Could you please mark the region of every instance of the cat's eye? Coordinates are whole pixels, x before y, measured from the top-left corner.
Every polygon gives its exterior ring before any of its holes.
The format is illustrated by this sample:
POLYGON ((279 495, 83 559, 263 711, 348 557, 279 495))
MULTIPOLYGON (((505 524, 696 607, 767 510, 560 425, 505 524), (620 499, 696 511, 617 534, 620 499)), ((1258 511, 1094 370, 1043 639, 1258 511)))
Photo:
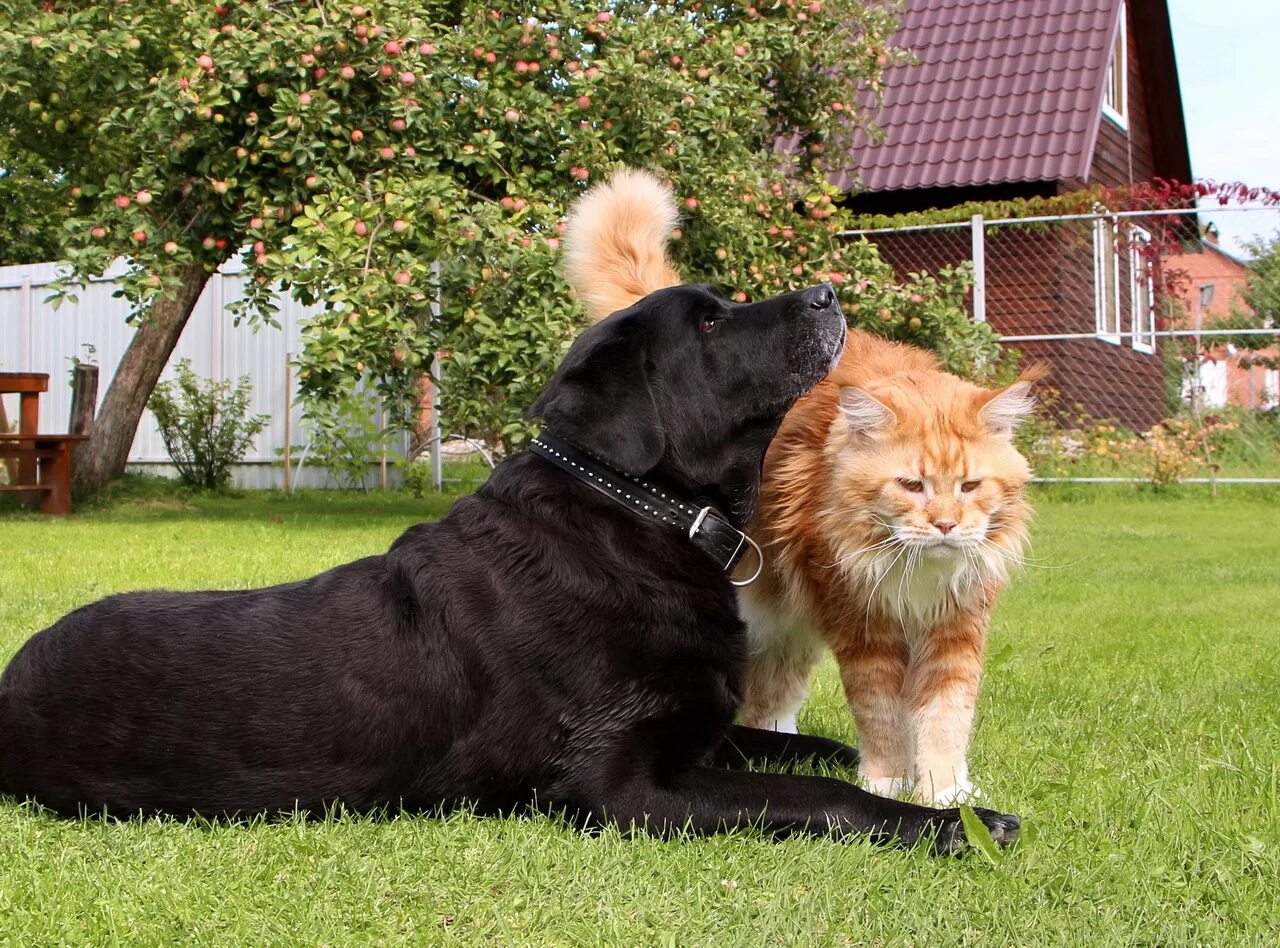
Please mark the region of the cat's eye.
POLYGON ((980 486, 981 482, 980 480, 969 480, 971 481, 966 481, 961 484, 960 488, 962 493, 970 493, 975 490, 980 486))
POLYGON ((896 483, 904 490, 915 493, 923 492, 924 488, 923 483, 919 480, 904 478, 897 478, 896 483))

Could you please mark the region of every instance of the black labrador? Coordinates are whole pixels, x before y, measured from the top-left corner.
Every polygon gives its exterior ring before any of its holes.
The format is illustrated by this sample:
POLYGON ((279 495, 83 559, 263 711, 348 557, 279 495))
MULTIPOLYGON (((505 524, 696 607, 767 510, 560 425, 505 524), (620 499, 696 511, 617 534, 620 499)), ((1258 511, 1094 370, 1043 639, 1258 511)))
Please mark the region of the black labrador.
MULTIPOLYGON (((789 405, 823 377, 838 357, 846 328, 832 291, 825 285, 752 304, 732 304, 704 286, 660 290, 591 328, 578 339, 530 413, 599 474, 599 484, 545 450, 516 453, 440 522, 409 528, 388 551, 295 583, 251 591, 129 593, 84 606, 26 642, 0 680, 0 791, 70 814, 92 811, 240 816, 325 809, 438 811, 464 804, 495 815, 533 804, 591 824, 604 820, 657 832, 711 832, 751 824, 773 833, 860 834, 910 843, 927 836, 943 851, 964 844, 958 813, 877 797, 841 780, 743 769, 746 757, 784 762, 854 752, 833 741, 734 727, 746 641, 724 564, 690 536, 739 537, 756 504, 763 454, 789 405), (696 504, 702 522, 687 530, 619 498, 640 477, 696 504)), ((982 819, 1001 843, 1017 836, 1017 818, 979 810, 982 819)))

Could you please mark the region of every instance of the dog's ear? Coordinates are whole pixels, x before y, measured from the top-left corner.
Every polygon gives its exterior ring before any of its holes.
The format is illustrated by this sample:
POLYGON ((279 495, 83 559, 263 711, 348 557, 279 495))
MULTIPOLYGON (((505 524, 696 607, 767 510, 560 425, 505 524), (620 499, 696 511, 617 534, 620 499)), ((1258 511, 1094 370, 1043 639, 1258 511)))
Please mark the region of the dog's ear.
POLYGON ((550 431, 628 475, 641 476, 654 468, 666 449, 666 437, 653 395, 643 329, 621 313, 588 329, 572 346, 550 384, 526 412, 527 418, 541 417, 550 431))

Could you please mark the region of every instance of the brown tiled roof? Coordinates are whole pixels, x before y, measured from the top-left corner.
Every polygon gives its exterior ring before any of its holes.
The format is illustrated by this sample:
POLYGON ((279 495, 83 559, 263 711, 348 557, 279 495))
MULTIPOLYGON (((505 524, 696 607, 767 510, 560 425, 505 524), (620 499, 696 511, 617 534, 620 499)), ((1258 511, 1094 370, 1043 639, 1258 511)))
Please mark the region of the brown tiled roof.
POLYGON ((856 172, 835 177, 841 188, 880 191, 1083 178, 1087 175, 1099 116, 1108 59, 1121 5, 1120 0, 908 0, 894 44, 910 49, 917 62, 887 69, 883 107, 876 122, 886 135, 882 144, 859 138, 853 156, 856 172))

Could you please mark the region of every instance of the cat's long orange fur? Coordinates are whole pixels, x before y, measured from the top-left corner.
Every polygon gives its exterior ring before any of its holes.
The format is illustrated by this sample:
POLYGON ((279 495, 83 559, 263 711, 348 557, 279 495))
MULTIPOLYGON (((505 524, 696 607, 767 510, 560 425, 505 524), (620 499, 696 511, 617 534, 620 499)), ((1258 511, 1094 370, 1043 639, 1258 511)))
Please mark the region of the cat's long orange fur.
POLYGON ((1030 470, 1011 442, 1011 428, 1030 406, 1027 391, 1040 369, 1001 391, 985 390, 939 370, 932 355, 852 331, 839 367, 790 411, 767 456, 761 499, 751 531, 766 552, 765 574, 739 597, 754 647, 742 712, 744 724, 792 729, 814 665, 826 646, 834 652, 858 729, 862 776, 878 792, 895 792, 913 786, 926 801, 949 802, 970 792, 967 751, 991 609, 1025 543, 1029 510, 1024 492, 1030 470))
MULTIPOLYGON (((751 530, 766 552, 762 577, 739 598, 753 643, 741 718, 746 725, 792 728, 815 664, 827 646, 834 652, 859 732, 862 775, 874 790, 892 793, 912 786, 925 801, 950 802, 970 791, 967 753, 990 611, 1025 543, 1029 510, 1023 489, 1030 472, 1011 442, 1011 431, 1031 404, 1027 391, 1041 373, 1037 368, 1003 391, 984 390, 940 370, 935 358, 924 351, 851 330, 841 362, 830 376, 791 410, 767 455, 761 499, 751 530)), ((680 280, 665 255, 667 238, 676 218, 669 191, 643 172, 626 171, 588 193, 569 219, 567 270, 594 320, 680 280)))

